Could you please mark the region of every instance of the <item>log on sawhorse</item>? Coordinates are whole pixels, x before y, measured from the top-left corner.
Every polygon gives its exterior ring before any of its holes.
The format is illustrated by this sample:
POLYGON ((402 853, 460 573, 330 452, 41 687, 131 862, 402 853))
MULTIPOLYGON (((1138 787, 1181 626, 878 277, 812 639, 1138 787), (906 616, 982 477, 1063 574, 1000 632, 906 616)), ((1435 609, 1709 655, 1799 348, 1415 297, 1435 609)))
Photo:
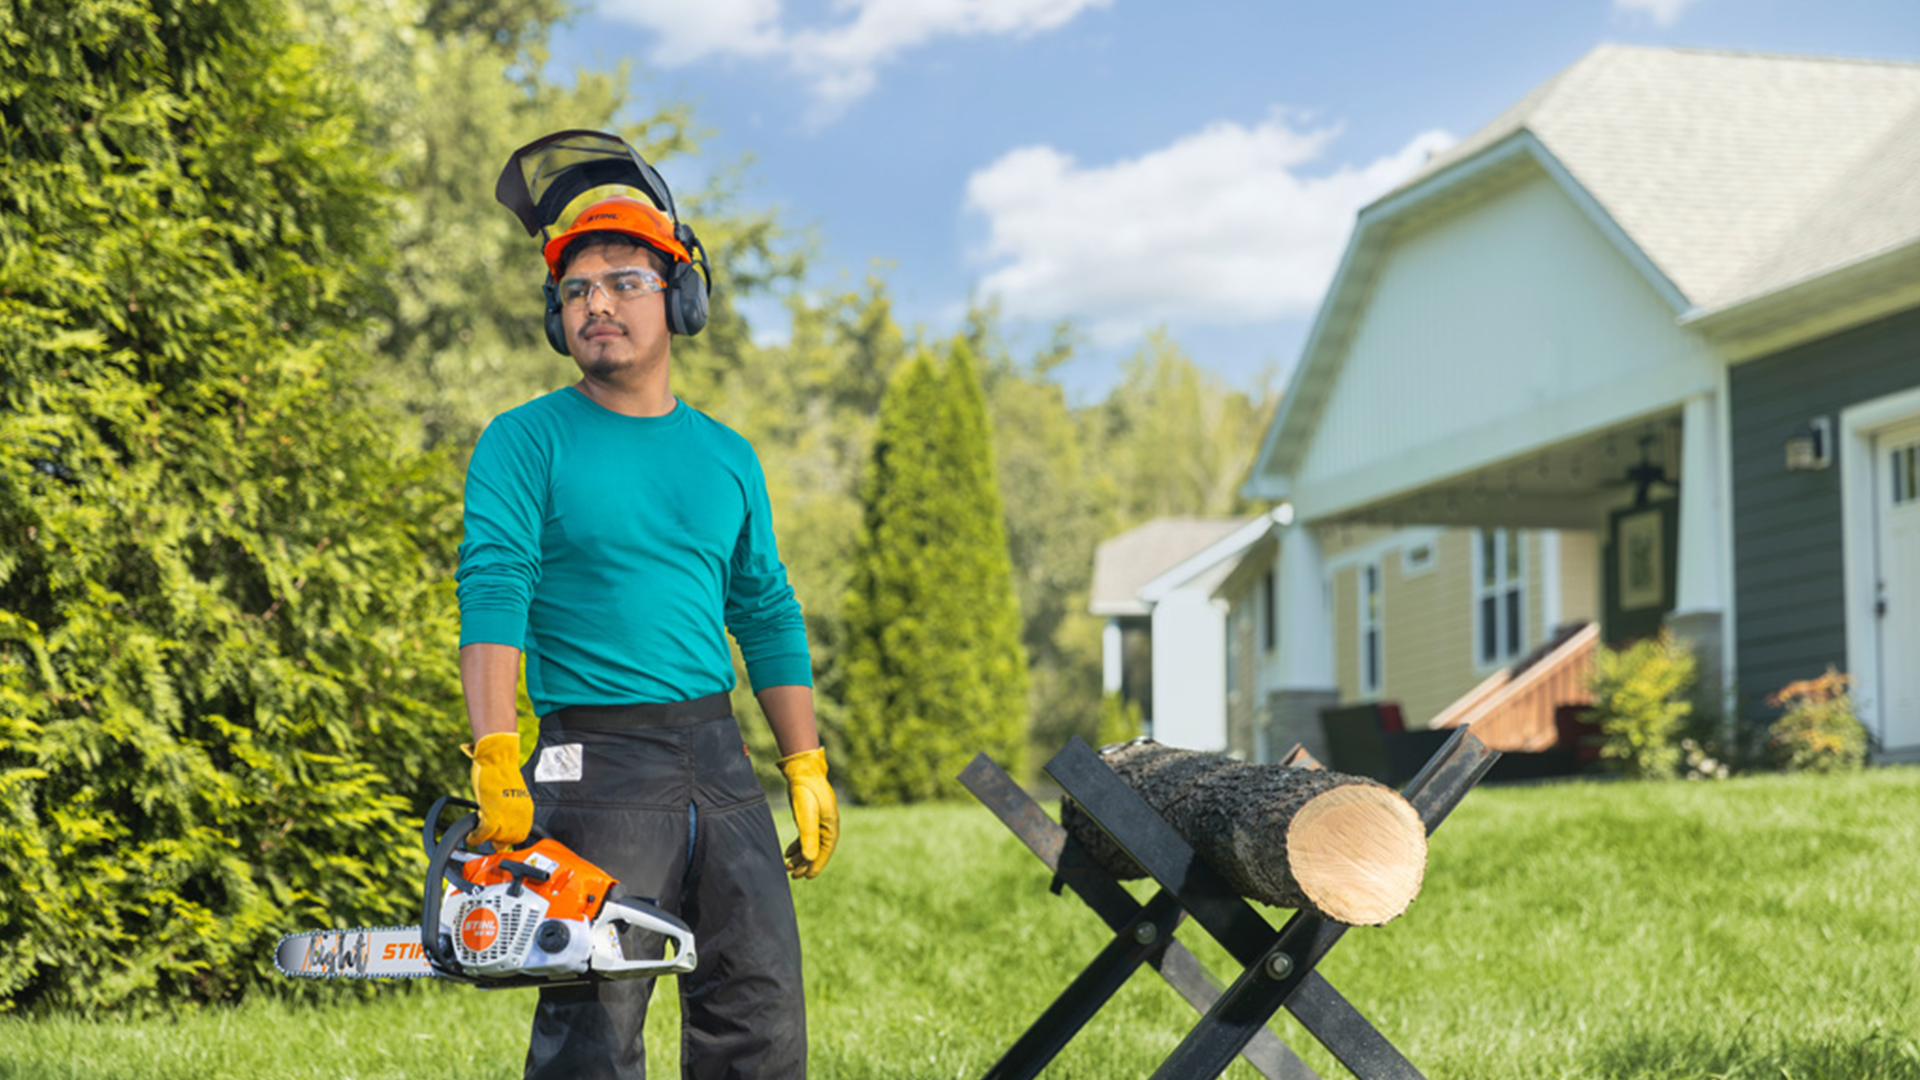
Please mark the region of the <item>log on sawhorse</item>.
MULTIPOLYGON (((1144 905, 1138 902, 986 755, 978 755, 959 777, 1055 874, 1054 891, 1069 888, 1116 932, 1112 940, 988 1072, 983 1080, 1029 1080, 1038 1074, 1144 962, 1204 1016, 1153 1075, 1154 1080, 1211 1080, 1242 1055, 1268 1080, 1317 1080, 1317 1074, 1265 1026, 1283 1006, 1359 1080, 1421 1080, 1420 1072, 1315 970, 1318 964, 1349 927, 1299 911, 1277 930, 1229 885, 1077 736, 1044 769, 1161 887, 1144 905), (1173 934, 1176 925, 1190 914, 1244 969, 1226 990, 1173 934)), ((1500 756, 1462 727, 1402 791, 1431 834, 1500 756)), ((1284 763, 1317 768, 1319 764, 1297 747, 1284 763)))

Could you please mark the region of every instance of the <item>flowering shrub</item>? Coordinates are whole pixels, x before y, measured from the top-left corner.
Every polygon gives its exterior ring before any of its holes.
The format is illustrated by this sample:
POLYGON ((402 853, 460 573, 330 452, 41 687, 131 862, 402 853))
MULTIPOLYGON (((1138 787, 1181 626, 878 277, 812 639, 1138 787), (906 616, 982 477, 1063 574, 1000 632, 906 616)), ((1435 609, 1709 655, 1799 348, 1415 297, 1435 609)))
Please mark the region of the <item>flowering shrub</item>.
POLYGON ((1793 682, 1768 698, 1769 704, 1786 709, 1785 714, 1770 726, 1768 744, 1777 764, 1790 771, 1831 772, 1858 769, 1864 765, 1868 749, 1868 734, 1855 715, 1849 692, 1851 678, 1830 666, 1821 677, 1793 682))
POLYGON ((1644 639, 1624 649, 1599 649, 1591 683, 1594 699, 1591 713, 1603 732, 1602 758, 1621 771, 1640 778, 1672 779, 1683 762, 1683 750, 1680 741, 1684 723, 1693 710, 1688 694, 1696 678, 1697 662, 1686 645, 1664 632, 1655 638, 1644 639))
POLYGON ((1683 738, 1680 744, 1683 757, 1682 777, 1689 780, 1724 779, 1731 775, 1731 766, 1717 756, 1716 751, 1709 745, 1693 738, 1683 738))

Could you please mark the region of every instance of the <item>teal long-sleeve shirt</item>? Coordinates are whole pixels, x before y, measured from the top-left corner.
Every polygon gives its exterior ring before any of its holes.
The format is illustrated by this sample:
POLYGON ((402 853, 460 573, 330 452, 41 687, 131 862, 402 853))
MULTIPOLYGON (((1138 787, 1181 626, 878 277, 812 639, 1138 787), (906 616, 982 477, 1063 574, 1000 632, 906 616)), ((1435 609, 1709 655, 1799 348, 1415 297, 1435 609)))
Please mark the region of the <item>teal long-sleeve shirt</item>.
POLYGON ((457 576, 462 646, 485 641, 523 649, 529 695, 539 716, 568 705, 606 705, 687 700, 731 689, 735 681, 726 631, 739 643, 752 687, 812 684, 802 615, 777 553, 763 471, 748 441, 682 401, 663 417, 633 417, 609 411, 569 386, 498 416, 478 441, 466 476, 463 538, 457 576))

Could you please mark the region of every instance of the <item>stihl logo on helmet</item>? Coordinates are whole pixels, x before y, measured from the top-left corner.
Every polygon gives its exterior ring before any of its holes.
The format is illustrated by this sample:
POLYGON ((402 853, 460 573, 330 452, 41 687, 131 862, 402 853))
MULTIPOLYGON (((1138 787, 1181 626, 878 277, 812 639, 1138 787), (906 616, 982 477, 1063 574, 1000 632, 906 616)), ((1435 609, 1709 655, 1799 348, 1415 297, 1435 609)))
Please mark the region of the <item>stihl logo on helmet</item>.
POLYGON ((551 237, 542 249, 551 274, 557 279, 560 272, 559 261, 567 246, 576 238, 590 232, 609 231, 632 237, 675 262, 692 262, 690 254, 676 233, 673 221, 659 209, 642 200, 624 196, 613 196, 586 207, 568 227, 551 237))
POLYGON ((499 934, 499 920, 494 912, 484 907, 479 907, 469 912, 461 923, 461 933, 462 943, 470 950, 481 953, 495 942, 499 934))

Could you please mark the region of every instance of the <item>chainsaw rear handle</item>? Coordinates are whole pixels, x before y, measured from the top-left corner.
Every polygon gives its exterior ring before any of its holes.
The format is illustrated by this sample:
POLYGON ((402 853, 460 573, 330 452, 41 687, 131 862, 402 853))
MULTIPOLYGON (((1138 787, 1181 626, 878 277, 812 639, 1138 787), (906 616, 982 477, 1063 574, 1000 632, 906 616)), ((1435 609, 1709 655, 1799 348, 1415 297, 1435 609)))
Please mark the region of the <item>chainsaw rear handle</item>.
POLYGON ((626 894, 617 884, 606 899, 601 912, 594 922, 594 929, 622 925, 659 934, 670 939, 675 947, 672 961, 645 958, 635 959, 626 956, 624 948, 595 955, 592 964, 593 973, 614 979, 634 977, 639 975, 682 974, 693 971, 697 963, 694 934, 685 922, 650 901, 626 894))

